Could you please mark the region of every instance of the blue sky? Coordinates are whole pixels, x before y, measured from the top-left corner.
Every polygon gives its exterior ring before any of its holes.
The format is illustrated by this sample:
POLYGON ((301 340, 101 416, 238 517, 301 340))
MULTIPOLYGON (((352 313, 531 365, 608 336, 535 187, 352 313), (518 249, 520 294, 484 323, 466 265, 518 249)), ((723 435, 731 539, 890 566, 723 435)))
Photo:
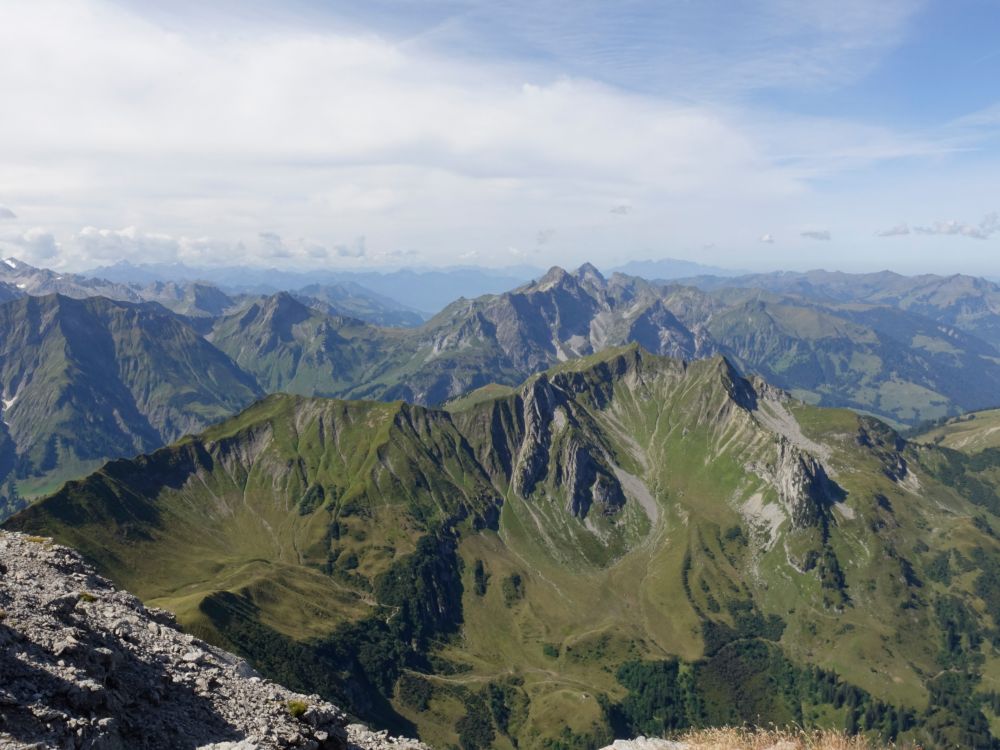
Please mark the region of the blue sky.
POLYGON ((605 267, 633 259, 676 257, 753 270, 824 268, 1000 275, 1000 4, 994 1, 852 0, 499 1, 372 0, 363 3, 234 1, 153 3, 131 0, 11 0, 0 7, 0 249, 46 266, 78 268, 116 260, 344 267, 475 264, 577 265, 587 259, 605 267))

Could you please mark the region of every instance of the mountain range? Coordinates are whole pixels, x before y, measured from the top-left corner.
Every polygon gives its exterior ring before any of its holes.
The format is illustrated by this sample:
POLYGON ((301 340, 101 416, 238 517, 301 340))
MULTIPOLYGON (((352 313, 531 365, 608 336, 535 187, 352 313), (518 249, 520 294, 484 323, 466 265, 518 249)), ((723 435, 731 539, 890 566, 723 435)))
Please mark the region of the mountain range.
MULTIPOLYGON (((0 302, 28 295, 39 296, 55 293, 74 298, 103 297, 126 302, 155 302, 181 315, 196 318, 211 318, 245 305, 262 296, 231 289, 226 290, 203 279, 178 277, 164 279, 154 278, 140 282, 129 280, 127 275, 118 279, 59 272, 48 269, 34 267, 16 258, 0 260, 0 302)), ((381 325, 396 326, 418 326, 424 319, 420 313, 354 282, 327 284, 319 284, 314 275, 298 279, 300 283, 287 287, 308 304, 329 314, 352 315, 381 325)), ((269 286, 268 295, 275 290, 269 286)))
POLYGON ((1000 285, 987 279, 960 274, 945 276, 932 275, 906 276, 889 271, 865 274, 852 274, 819 270, 802 273, 786 272, 740 276, 732 278, 717 275, 689 278, 682 282, 712 290, 742 288, 759 289, 812 301, 821 304, 847 304, 856 303, 889 307, 909 312, 974 335, 994 346, 1000 345, 1000 322, 996 319, 1000 311, 1000 285))
POLYGON ((149 603, 172 610, 190 633, 249 658, 264 673, 297 689, 334 698, 379 725, 418 733, 431 746, 555 748, 599 747, 613 736, 660 734, 685 727, 749 722, 844 727, 932 747, 997 747, 990 730, 1000 708, 996 649, 1000 641, 1000 508, 996 464, 932 444, 908 443, 882 422, 849 410, 812 407, 755 378, 746 379, 721 355, 690 361, 659 357, 634 344, 561 363, 512 388, 486 386, 437 410, 412 404, 272 395, 216 426, 138 459, 116 461, 25 509, 5 524, 10 529, 51 536, 82 551, 102 572, 149 603))
MULTIPOLYGON (((213 340, 238 361, 249 340, 255 358, 246 365, 252 373, 271 368, 268 341, 282 341, 280 357, 312 367, 313 357, 308 353, 322 337, 328 358, 347 347, 346 341, 364 341, 372 353, 364 358, 347 357, 348 387, 328 382, 309 390, 293 367, 283 378, 269 380, 268 390, 287 390, 304 395, 395 398, 430 404, 440 403, 491 381, 510 386, 555 363, 633 341, 656 353, 691 359, 722 352, 744 372, 755 372, 800 398, 821 405, 848 406, 904 424, 994 405, 1000 390, 1000 350, 957 323, 948 323, 911 311, 883 305, 816 301, 752 289, 727 289, 708 293, 693 287, 654 283, 618 274, 607 279, 587 263, 572 273, 555 267, 538 280, 501 294, 453 302, 423 326, 404 332, 367 328, 359 340, 357 324, 325 320, 323 331, 345 330, 345 337, 316 336, 320 318, 281 331, 261 330, 261 323, 281 316, 220 324, 213 340)), ((305 319, 305 309, 293 313, 288 299, 283 301, 284 315, 305 319)))
POLYGON ((180 319, 157 305, 125 303, 98 297, 79 300, 57 295, 24 297, 0 306, 0 389, 3 401, 0 430, 0 482, 10 473, 26 481, 21 494, 34 494, 57 487, 61 481, 97 467, 109 458, 144 453, 231 415, 262 395, 255 381, 180 319))
MULTIPOLYGON (((300 271, 274 268, 264 269, 241 267, 190 267, 181 263, 161 264, 137 264, 121 261, 110 266, 98 267, 87 273, 93 276, 126 283, 149 284, 156 281, 205 280, 234 293, 271 294, 282 291, 294 291, 315 285, 362 289, 366 295, 375 295, 382 300, 391 300, 394 306, 428 316, 440 310, 445 304, 459 297, 473 297, 506 291, 542 274, 543 270, 528 266, 518 266, 494 269, 484 267, 406 268, 391 271, 314 269, 300 271)), ((719 270, 701 266, 685 266, 687 275, 714 273, 719 270)), ((355 311, 346 311, 359 317, 355 311)))
POLYGON ((439 405, 491 384, 498 393, 555 364, 633 341, 658 354, 691 360, 721 354, 743 373, 756 373, 810 404, 853 407, 902 427, 995 405, 1000 390, 1000 354, 990 332, 997 323, 995 284, 965 277, 860 276, 855 284, 838 274, 781 275, 731 281, 710 290, 616 274, 607 279, 589 263, 572 272, 557 268, 511 291, 455 301, 420 326, 388 327, 340 313, 337 300, 350 299, 377 321, 393 316, 392 305, 344 286, 340 293, 320 285, 272 295, 233 295, 201 282, 152 282, 143 287, 59 274, 11 260, 2 266, 13 298, 0 305, 0 388, 4 402, 0 421, 0 517, 67 478, 79 476, 106 460, 148 451, 230 415, 266 393, 285 392, 305 396, 382 399, 439 405), (70 294, 34 297, 52 287, 70 294))

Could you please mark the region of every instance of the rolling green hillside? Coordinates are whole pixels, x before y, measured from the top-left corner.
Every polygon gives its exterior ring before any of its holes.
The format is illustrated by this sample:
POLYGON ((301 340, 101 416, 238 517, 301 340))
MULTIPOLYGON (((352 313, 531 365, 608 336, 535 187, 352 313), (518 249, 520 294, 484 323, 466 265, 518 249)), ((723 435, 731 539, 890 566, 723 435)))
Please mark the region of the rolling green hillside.
POLYGON ((187 433, 196 432, 248 405, 259 393, 255 383, 221 353, 185 324, 156 305, 138 305, 99 298, 80 300, 54 295, 46 297, 26 297, 0 306, 0 391, 3 399, 0 444, 0 483, 14 473, 24 494, 55 489, 62 479, 92 471, 110 458, 152 450, 187 433))
POLYGON ((794 295, 803 300, 819 304, 860 303, 892 308, 916 314, 940 324, 967 332, 996 347, 1000 346, 1000 285, 986 279, 960 274, 942 276, 930 274, 906 276, 888 271, 860 274, 816 270, 803 273, 783 272, 735 277, 698 277, 684 281, 709 290, 742 288, 761 289, 784 295, 794 295))
POLYGON ((721 357, 687 363, 653 356, 634 346, 566 362, 511 389, 489 389, 436 410, 394 402, 353 402, 275 395, 209 431, 132 461, 115 461, 8 520, 8 527, 51 536, 84 552, 108 575, 152 604, 172 609, 192 632, 250 656, 269 675, 347 702, 356 713, 396 729, 416 730, 434 746, 556 748, 598 747, 612 736, 748 721, 838 726, 940 746, 994 747, 989 730, 999 704, 1000 520, 991 504, 989 471, 953 463, 955 452, 908 444, 883 424, 852 412, 809 407, 756 380, 745 380, 721 357))
POLYGON ((960 451, 969 454, 975 454, 987 449, 1000 448, 1000 408, 970 413, 949 419, 912 438, 916 442, 932 444, 960 451))

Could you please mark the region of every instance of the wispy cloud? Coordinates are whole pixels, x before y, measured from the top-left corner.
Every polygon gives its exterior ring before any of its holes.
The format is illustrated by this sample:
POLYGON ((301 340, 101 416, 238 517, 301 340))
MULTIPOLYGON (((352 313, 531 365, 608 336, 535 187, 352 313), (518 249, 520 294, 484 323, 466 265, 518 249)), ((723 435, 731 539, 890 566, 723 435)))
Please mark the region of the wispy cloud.
MULTIPOLYGON (((251 2, 254 12, 232 12, 237 3, 150 3, 139 0, 6 0, 0 25, 0 89, 5 93, 0 123, 0 197, 22 217, 0 222, 14 234, 40 223, 52 237, 60 262, 84 266, 119 258, 351 266, 400 263, 419 254, 423 263, 451 263, 475 247, 481 264, 509 264, 508 245, 542 264, 608 260, 613 253, 684 253, 695 256, 707 236, 717 243, 712 262, 741 265, 749 241, 756 265, 794 265, 802 229, 837 232, 838 262, 870 263, 880 247, 885 264, 909 263, 909 254, 871 236, 886 217, 901 217, 972 259, 979 248, 967 237, 996 236, 974 221, 931 223, 936 216, 974 217, 995 184, 997 108, 934 125, 934 96, 919 121, 852 105, 891 76, 870 75, 897 45, 919 41, 921 0, 748 0, 744 3, 632 0, 623 4, 469 0, 380 0, 371 4, 251 2), (972 146, 980 148, 974 160, 953 155, 972 146), (79 237, 82 226, 115 228, 79 237), (536 230, 558 227, 558 241, 536 230), (756 243, 765 225, 775 233, 756 243)), ((942 271, 960 253, 924 255, 942 271)))
POLYGON ((759 242, 767 244, 772 244, 776 241, 772 234, 766 233, 759 237, 759 242))
MULTIPOLYGON (((460 3, 424 2, 434 20, 413 33, 410 43, 422 48, 458 50, 466 56, 493 58, 526 49, 567 71, 627 87, 704 98, 706 94, 729 95, 759 88, 828 86, 853 80, 867 72, 878 58, 901 42, 910 19, 922 8, 922 0, 884 0, 876 4, 863 0, 845 0, 833 6, 822 0, 756 0, 740 3, 663 3, 656 0, 633 0, 626 5, 560 0, 542 3, 518 0, 500 3, 475 0, 460 3), (718 23, 719 10, 725 14, 725 23, 718 23)), ((408 4, 397 2, 391 4, 404 16, 408 4)))
POLYGON ((807 239, 822 241, 830 241, 832 237, 831 232, 827 230, 812 230, 800 232, 800 236, 807 239))
POLYGON ((1000 215, 994 212, 986 216, 976 225, 967 224, 955 220, 943 221, 938 221, 928 226, 914 226, 913 231, 918 234, 931 235, 955 235, 968 237, 974 239, 984 240, 989 238, 1000 231, 1000 215))
POLYGON ((359 236, 349 243, 344 243, 336 245, 333 249, 337 257, 358 259, 366 256, 368 252, 366 238, 363 236, 359 236))
POLYGON ((567 14, 568 5, 467 2, 456 21, 450 2, 416 10, 409 3, 390 3, 406 17, 427 16, 386 31, 360 10, 360 25, 286 22, 191 28, 181 22, 165 30, 149 4, 98 0, 9 0, 0 29, 0 90, 5 91, 5 112, 0 121, 0 191, 53 207, 53 232, 73 263, 113 252, 135 259, 213 251, 212 261, 301 260, 396 262, 402 247, 445 262, 472 246, 481 247, 484 262, 500 262, 505 246, 523 244, 523 226, 559 226, 560 238, 585 254, 625 239, 634 247, 659 241, 666 227, 682 227, 694 247, 723 213, 733 218, 732 240, 809 192, 812 179, 933 150, 937 145, 890 130, 835 119, 813 120, 742 106, 708 86, 696 97, 687 96, 687 82, 705 83, 732 69, 722 88, 825 84, 849 68, 856 75, 879 50, 896 43, 915 2, 847 0, 835 12, 818 0, 758 0, 725 14, 739 16, 732 31, 713 26, 711 44, 692 45, 692 30, 707 31, 697 3, 665 12, 653 2, 640 2, 627 13, 599 2, 567 14), (100 235, 76 237, 80 226, 122 226, 123 218, 164 234, 100 235), (644 79, 649 65, 663 75, 652 88, 624 84, 644 79), (344 237, 366 237, 362 252, 344 237), (280 245, 258 236, 263 231, 279 235, 280 245))
POLYGON ((911 231, 909 225, 905 223, 902 223, 886 229, 878 231, 874 234, 878 237, 893 237, 910 235, 911 231))

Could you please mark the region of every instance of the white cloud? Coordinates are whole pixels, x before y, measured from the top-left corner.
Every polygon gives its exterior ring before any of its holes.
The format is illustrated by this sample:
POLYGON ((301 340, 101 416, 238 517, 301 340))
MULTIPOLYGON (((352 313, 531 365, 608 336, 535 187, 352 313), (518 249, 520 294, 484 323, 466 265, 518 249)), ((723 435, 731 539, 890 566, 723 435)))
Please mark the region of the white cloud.
MULTIPOLYGON (((462 64, 417 45, 319 27, 262 24, 210 34, 163 28, 111 0, 7 0, 0 25, 0 84, 6 107, 0 122, 0 194, 17 195, 24 205, 48 205, 67 262, 81 264, 99 257, 181 257, 211 249, 211 262, 320 259, 324 248, 336 262, 396 262, 403 248, 442 262, 475 244, 491 264, 503 257, 503 248, 523 242, 523 226, 559 226, 560 238, 583 254, 621 242, 633 246, 658 242, 666 227, 683 227, 695 244, 723 213, 732 218, 734 240, 766 212, 768 222, 809 191, 811 178, 934 150, 934 146, 896 133, 834 120, 816 121, 627 91, 563 72, 478 60, 462 64), (125 223, 162 229, 165 235, 85 237, 71 244, 66 239, 81 226, 120 226, 125 223), (262 230, 307 240, 271 245, 257 237, 262 230), (343 238, 365 236, 363 251, 343 238), (182 239, 209 235, 212 242, 182 239)), ((842 14, 783 1, 772 17, 818 28, 841 45, 845 39, 889 37, 907 2, 892 0, 892 10, 866 10, 866 2, 852 0, 842 14)), ((781 70, 786 61, 771 59, 761 81, 781 70)))
POLYGON ((912 229, 915 233, 927 235, 958 235, 976 239, 985 240, 1000 231, 1000 216, 994 212, 984 217, 978 225, 966 224, 955 220, 943 221, 938 221, 928 226, 917 226, 912 229))
POLYGON ((758 241, 762 243, 769 244, 773 244, 775 241, 774 237, 770 233, 766 233, 760 236, 758 241))
POLYGON ((367 245, 365 236, 360 236, 350 243, 341 244, 334 247, 334 253, 341 258, 354 258, 352 259, 364 258, 367 254, 367 245))
POLYGON ((7 220, 16 219, 17 215, 10 209, 6 206, 0 205, 0 220, 7 220))
POLYGON ((911 235, 911 231, 908 224, 902 223, 889 228, 876 232, 876 237, 890 237, 911 235))
POLYGON ((42 227, 34 227, 22 233, 13 233, 0 236, 0 247, 3 251, 3 255, 12 254, 32 264, 48 262, 57 257, 61 248, 53 233, 42 227))
POLYGON ((258 242, 263 256, 270 259, 288 259, 292 257, 292 253, 290 249, 286 247, 280 236, 273 232, 260 232, 258 235, 258 242))
POLYGON ((807 239, 822 241, 829 241, 832 237, 831 232, 827 230, 812 230, 800 232, 800 236, 807 239))
POLYGON ((75 247, 83 257, 102 262, 109 262, 123 257, 134 258, 143 262, 171 262, 179 260, 182 253, 182 245, 186 242, 163 234, 149 234, 141 232, 135 227, 127 227, 119 230, 86 226, 76 236, 75 247))

